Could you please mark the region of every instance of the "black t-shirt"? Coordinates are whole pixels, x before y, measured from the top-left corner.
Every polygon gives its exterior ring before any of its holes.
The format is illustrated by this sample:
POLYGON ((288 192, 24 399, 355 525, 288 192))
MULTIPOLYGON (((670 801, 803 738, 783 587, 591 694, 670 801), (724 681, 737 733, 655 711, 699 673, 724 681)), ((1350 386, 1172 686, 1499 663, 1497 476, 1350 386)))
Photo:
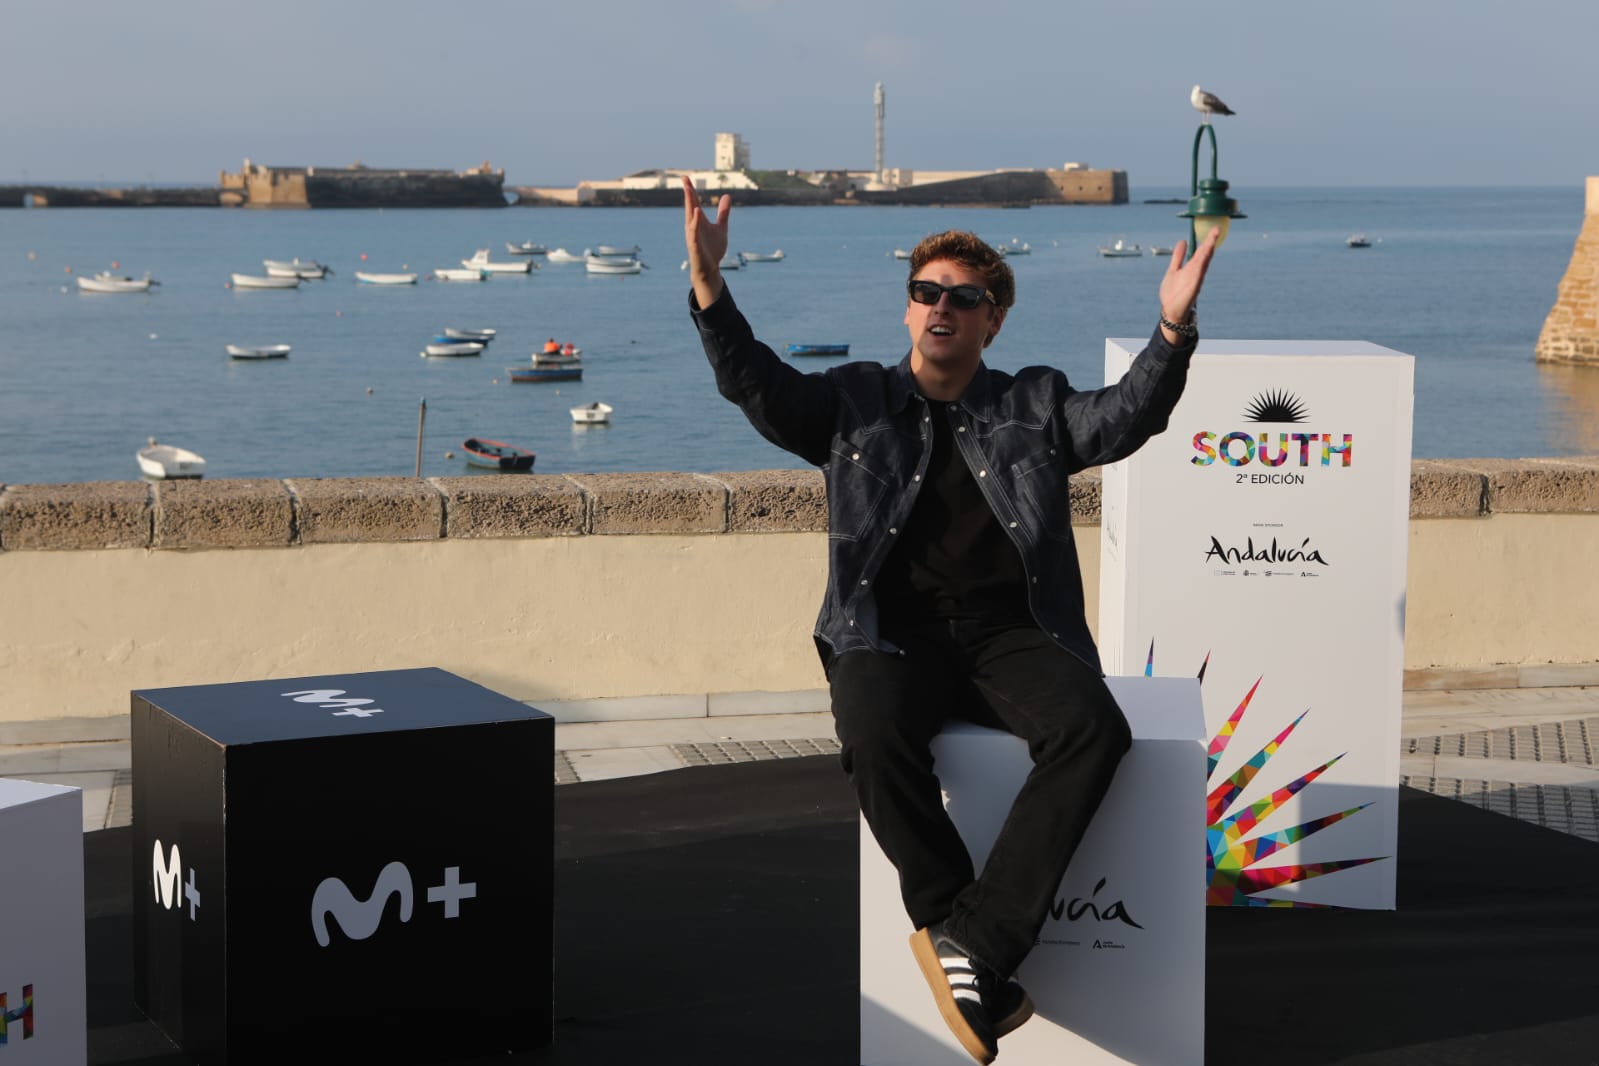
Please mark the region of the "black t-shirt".
POLYGON ((884 563, 875 589, 881 619, 897 628, 936 618, 1029 620, 1025 575, 1019 552, 991 510, 973 474, 957 448, 949 402, 927 401, 933 438, 931 458, 909 520, 884 563))

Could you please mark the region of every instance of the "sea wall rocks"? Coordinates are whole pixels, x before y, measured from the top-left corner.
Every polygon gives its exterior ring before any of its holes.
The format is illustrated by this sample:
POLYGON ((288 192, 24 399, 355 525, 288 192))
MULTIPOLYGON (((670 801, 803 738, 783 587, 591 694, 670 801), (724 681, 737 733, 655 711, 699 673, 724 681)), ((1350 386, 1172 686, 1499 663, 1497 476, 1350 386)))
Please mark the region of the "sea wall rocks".
POLYGON ((1558 287, 1556 301, 1546 319, 1535 348, 1535 360, 1545 362, 1599 366, 1599 177, 1589 176, 1587 180, 1584 222, 1575 244, 1570 262, 1558 287))
MULTIPOLYGON (((446 539, 535 538, 617 535, 823 532, 826 528, 826 502, 821 473, 813 470, 768 470, 716 474, 654 473, 326 479, 226 479, 156 483, 120 482, 0 485, 0 551, 121 549, 188 550, 283 547, 317 543, 396 542, 446 539)), ((1599 456, 1570 458, 1415 460, 1411 466, 1411 519, 1481 517, 1497 513, 1599 514, 1599 456)), ((1101 481, 1096 470, 1071 480, 1073 524, 1091 527, 1100 521, 1101 481)))

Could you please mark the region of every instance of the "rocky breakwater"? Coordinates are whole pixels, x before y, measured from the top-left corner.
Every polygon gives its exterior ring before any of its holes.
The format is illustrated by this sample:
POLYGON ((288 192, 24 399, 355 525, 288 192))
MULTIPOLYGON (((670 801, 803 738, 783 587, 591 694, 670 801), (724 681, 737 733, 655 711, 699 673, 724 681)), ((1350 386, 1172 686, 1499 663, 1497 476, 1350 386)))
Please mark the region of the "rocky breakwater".
POLYGON ((1571 259, 1558 287, 1556 301, 1546 319, 1535 348, 1535 360, 1542 362, 1599 366, 1599 177, 1589 176, 1587 180, 1584 222, 1575 244, 1571 259))

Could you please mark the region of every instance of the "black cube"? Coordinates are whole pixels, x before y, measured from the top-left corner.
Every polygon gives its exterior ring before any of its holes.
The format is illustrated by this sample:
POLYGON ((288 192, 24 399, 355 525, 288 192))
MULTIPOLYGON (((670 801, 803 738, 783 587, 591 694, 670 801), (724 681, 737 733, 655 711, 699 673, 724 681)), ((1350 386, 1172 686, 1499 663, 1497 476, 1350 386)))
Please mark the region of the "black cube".
POLYGON ((134 983, 136 1005, 189 1056, 202 1063, 279 1063, 345 1057, 352 1062, 420 1063, 525 1051, 551 1042, 554 721, 549 715, 443 670, 426 668, 134 691, 131 709, 134 983))

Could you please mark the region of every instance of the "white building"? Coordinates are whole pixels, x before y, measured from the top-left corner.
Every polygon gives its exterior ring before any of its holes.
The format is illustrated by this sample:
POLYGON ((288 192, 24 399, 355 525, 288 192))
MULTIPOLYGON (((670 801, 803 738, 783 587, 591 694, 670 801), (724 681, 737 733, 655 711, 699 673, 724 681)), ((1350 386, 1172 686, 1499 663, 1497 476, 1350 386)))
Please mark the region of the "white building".
POLYGON ((728 132, 718 132, 715 138, 714 170, 719 171, 744 170, 750 167, 750 155, 749 146, 739 134, 728 132))

